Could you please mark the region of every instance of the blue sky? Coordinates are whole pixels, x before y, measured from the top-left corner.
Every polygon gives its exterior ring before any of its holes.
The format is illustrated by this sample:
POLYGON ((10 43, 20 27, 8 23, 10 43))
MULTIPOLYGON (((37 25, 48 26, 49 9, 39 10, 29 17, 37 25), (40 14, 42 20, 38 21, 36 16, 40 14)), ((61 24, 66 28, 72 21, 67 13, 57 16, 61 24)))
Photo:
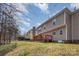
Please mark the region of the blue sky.
POLYGON ((75 4, 69 3, 48 3, 50 4, 42 3, 34 3, 36 4, 32 3, 34 4, 30 3, 23 4, 21 3, 22 4, 18 3, 20 4, 15 4, 18 10, 20 10, 24 13, 23 14, 21 13, 17 13, 17 18, 19 19, 18 22, 20 26, 19 27, 19 28, 21 32, 21 34, 23 34, 27 32, 29 30, 34 26, 36 27, 39 26, 39 25, 47 20, 58 12, 64 8, 66 8, 66 7, 73 11, 73 10, 75 6, 75 4))

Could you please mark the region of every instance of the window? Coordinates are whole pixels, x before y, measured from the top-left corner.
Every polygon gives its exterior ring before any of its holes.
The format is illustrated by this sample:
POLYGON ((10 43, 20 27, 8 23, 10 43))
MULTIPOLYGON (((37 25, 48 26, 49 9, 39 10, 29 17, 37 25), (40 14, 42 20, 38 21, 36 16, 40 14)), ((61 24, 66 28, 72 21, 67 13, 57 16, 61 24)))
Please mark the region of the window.
POLYGON ((56 32, 53 32, 53 35, 56 35, 56 32))
POLYGON ((53 22, 53 25, 55 25, 55 22, 53 22))
POLYGON ((60 29, 60 35, 64 34, 63 33, 62 29, 61 31, 60 29))
POLYGON ((45 26, 44 29, 46 29, 45 26))
POLYGON ((43 29, 46 29, 46 25, 45 26, 44 24, 43 29))
POLYGON ((56 23, 56 19, 53 20, 53 25, 57 24, 56 23))

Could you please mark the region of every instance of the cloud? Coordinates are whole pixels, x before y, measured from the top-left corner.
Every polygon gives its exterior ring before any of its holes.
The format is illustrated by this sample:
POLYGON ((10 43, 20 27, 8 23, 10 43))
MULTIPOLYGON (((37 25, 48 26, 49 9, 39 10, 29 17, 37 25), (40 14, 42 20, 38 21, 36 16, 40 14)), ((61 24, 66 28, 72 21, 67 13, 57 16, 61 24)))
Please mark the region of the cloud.
POLYGON ((23 19, 23 17, 19 17, 15 16, 15 18, 18 26, 19 25, 21 27, 30 27, 31 23, 29 18, 23 19))
POLYGON ((24 34, 28 30, 28 28, 32 27, 30 25, 31 25, 31 19, 27 17, 28 13, 30 13, 27 7, 28 4, 22 4, 22 3, 13 3, 14 6, 15 6, 16 9, 19 10, 20 12, 16 12, 16 16, 15 17, 19 29, 20 30, 21 34, 24 34), (21 13, 20 13, 21 12, 21 13))
POLYGON ((40 9, 42 11, 48 13, 49 12, 48 9, 48 4, 46 3, 36 3, 38 4, 33 4, 40 9))
POLYGON ((12 6, 13 4, 15 8, 20 11, 24 13, 28 14, 29 12, 26 7, 28 5, 25 5, 21 3, 13 3, 12 6))
POLYGON ((28 4, 23 4, 23 3, 13 3, 13 4, 17 10, 19 10, 25 14, 20 13, 20 12, 16 12, 16 18, 19 19, 18 22, 20 22, 21 23, 29 26, 29 23, 31 22, 31 19, 26 17, 27 14, 31 12, 28 11, 27 6, 28 6, 28 4), (26 14, 26 15, 23 15, 26 14))
POLYGON ((30 22, 31 22, 31 19, 27 18, 27 21, 30 22))
POLYGON ((35 24, 38 26, 42 24, 40 23, 35 24))
POLYGON ((48 20, 47 18, 46 20, 44 19, 43 21, 36 23, 36 27, 40 26, 42 24, 48 20))
POLYGON ((20 34, 23 35, 26 33, 27 29, 28 28, 25 28, 19 27, 20 31, 20 34))
POLYGON ((71 3, 73 4, 70 4, 73 9, 75 7, 75 3, 71 3))
POLYGON ((50 18, 54 16, 59 13, 59 12, 65 8, 65 5, 62 9, 56 10, 54 12, 50 12, 52 13, 49 15, 50 18))
POLYGON ((70 4, 70 6, 74 9, 79 9, 79 3, 74 3, 70 4))
POLYGON ((74 4, 76 5, 76 9, 79 9, 79 3, 74 4))
POLYGON ((22 24, 28 27, 30 27, 31 23, 30 25, 30 22, 27 22, 23 20, 17 20, 17 23, 21 24, 22 26, 22 24))
POLYGON ((27 17, 26 17, 20 13, 17 13, 17 18, 22 19, 20 20, 25 20, 27 22, 31 22, 31 19, 27 17))
POLYGON ((21 15, 23 14, 19 12, 16 12, 16 16, 20 16, 21 17, 25 15, 21 15))
POLYGON ((17 24, 19 24, 19 29, 21 33, 20 34, 22 35, 27 32, 27 31, 31 26, 30 27, 31 23, 24 20, 17 20, 17 24))

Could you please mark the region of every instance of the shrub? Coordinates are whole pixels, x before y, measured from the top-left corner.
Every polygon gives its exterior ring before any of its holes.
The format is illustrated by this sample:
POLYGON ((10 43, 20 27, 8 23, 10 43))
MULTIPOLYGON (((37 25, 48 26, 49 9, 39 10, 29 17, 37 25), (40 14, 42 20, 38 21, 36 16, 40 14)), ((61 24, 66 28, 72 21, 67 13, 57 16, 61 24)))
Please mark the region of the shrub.
POLYGON ((12 44, 1 45, 0 48, 0 54, 1 56, 4 55, 10 51, 11 51, 18 46, 15 46, 18 44, 14 43, 10 43, 12 44))

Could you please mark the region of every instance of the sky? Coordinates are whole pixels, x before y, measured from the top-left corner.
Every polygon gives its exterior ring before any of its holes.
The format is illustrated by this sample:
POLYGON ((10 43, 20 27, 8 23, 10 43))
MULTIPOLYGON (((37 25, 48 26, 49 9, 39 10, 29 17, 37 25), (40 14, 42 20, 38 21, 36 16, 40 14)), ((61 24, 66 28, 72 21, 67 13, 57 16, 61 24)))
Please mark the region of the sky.
MULTIPOLYGON (((15 3, 17 4, 13 4, 16 5, 16 8, 21 11, 23 12, 21 13, 17 12, 17 16, 18 20, 17 22, 19 23, 19 30, 20 30, 22 35, 29 31, 31 29, 32 29, 33 26, 37 27, 41 24, 47 20, 51 17, 53 16, 61 10, 65 8, 67 8, 71 10, 72 12, 77 4, 69 3, 25 3, 27 4, 23 3, 25 4, 21 3, 15 3)), ((79 5, 78 6, 79 8, 79 5)))

